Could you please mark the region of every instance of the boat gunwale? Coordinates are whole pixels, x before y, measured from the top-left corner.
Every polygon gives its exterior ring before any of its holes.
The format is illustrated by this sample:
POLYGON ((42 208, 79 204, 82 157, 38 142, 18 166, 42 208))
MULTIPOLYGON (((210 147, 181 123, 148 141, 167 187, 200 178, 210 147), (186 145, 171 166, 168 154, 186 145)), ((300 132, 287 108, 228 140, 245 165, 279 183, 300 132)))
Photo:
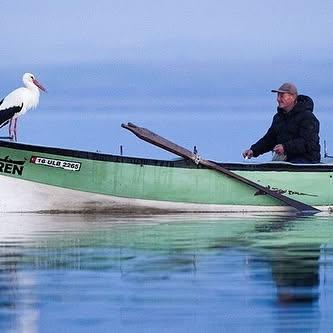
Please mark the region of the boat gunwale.
MULTIPOLYGON (((140 157, 135 157, 116 155, 105 153, 87 151, 64 148, 52 147, 5 141, 0 139, 0 147, 5 147, 11 149, 15 149, 41 153, 84 159, 109 162, 134 164, 178 168, 201 169, 207 169, 207 167, 201 165, 197 165, 190 161, 182 158, 178 159, 170 160, 155 159, 140 157)), ((275 171, 298 172, 333 172, 333 164, 328 163, 306 164, 294 164, 287 162, 275 162, 253 163, 225 162, 227 163, 215 162, 227 169, 235 171, 275 171)))

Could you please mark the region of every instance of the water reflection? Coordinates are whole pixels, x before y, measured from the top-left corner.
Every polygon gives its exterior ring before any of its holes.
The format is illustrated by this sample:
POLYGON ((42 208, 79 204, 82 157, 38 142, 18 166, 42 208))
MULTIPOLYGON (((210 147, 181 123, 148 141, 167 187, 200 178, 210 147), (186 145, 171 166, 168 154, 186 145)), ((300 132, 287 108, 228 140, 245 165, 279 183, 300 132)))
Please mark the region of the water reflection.
POLYGON ((317 302, 320 294, 318 289, 320 280, 319 275, 319 271, 320 267, 319 263, 321 248, 321 244, 316 242, 306 241, 311 237, 311 233, 305 239, 298 239, 294 243, 291 239, 287 242, 281 237, 285 234, 291 233, 294 229, 299 233, 299 223, 305 222, 300 219, 290 218, 285 218, 278 221, 274 221, 270 223, 256 226, 256 232, 259 234, 277 233, 277 237, 281 236, 280 240, 283 243, 276 242, 270 245, 261 247, 265 250, 268 261, 272 268, 272 277, 277 289, 277 301, 282 304, 287 304, 307 302, 317 302))
POLYGON ((327 300, 333 290, 327 282, 332 274, 329 268, 331 261, 330 248, 333 238, 333 218, 327 217, 288 219, 281 217, 267 217, 171 216, 119 217, 101 216, 4 215, 0 224, 0 330, 36 332, 60 331, 66 329, 72 331, 108 331, 110 326, 121 331, 148 330, 160 331, 162 326, 173 331, 220 331, 221 323, 230 330, 241 325, 255 329, 260 327, 269 331, 275 329, 287 329, 291 324, 298 329, 315 329, 330 324, 330 317, 325 315, 330 304, 327 300), (321 275, 325 264, 325 285, 321 275), (321 293, 325 295, 324 301, 320 302, 321 293))

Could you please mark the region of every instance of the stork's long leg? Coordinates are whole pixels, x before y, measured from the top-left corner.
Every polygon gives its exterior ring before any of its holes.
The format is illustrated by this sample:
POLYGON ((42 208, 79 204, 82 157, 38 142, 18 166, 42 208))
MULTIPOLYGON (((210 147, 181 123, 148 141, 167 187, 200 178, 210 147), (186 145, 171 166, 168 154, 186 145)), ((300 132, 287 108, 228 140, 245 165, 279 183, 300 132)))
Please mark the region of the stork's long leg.
POLYGON ((17 141, 17 136, 16 132, 17 128, 17 119, 16 117, 13 121, 13 119, 14 118, 10 119, 9 126, 9 136, 12 140, 17 141))
POLYGON ((16 143, 17 139, 17 118, 15 118, 14 121, 14 140, 16 143))
POLYGON ((9 132, 9 137, 12 137, 12 125, 13 119, 10 119, 9 126, 9 131, 8 134, 9 132))

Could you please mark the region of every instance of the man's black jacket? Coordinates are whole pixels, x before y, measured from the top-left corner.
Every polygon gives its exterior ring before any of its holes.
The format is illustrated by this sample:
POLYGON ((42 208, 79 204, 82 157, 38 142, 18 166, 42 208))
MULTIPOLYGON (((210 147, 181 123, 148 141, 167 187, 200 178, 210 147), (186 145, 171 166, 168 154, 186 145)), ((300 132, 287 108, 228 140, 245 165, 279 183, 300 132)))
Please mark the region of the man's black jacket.
POLYGON ((297 103, 291 111, 286 112, 278 107, 277 112, 274 116, 272 123, 266 134, 249 148, 253 151, 253 156, 256 157, 273 149, 275 145, 282 144, 287 156, 287 161, 292 161, 296 159, 305 159, 312 163, 320 163, 319 123, 318 119, 314 116, 313 111, 314 104, 311 98, 300 94, 297 99, 297 103))

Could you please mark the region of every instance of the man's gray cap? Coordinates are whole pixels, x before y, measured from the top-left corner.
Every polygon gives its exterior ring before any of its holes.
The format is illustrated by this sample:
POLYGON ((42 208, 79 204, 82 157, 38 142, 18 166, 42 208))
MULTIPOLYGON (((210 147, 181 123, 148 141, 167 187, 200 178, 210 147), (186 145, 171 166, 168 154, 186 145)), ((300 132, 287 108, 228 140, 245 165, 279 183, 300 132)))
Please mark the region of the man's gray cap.
POLYGON ((288 93, 297 96, 298 94, 297 89, 295 85, 291 83, 283 83, 278 89, 274 89, 270 91, 272 92, 279 93, 288 93))

